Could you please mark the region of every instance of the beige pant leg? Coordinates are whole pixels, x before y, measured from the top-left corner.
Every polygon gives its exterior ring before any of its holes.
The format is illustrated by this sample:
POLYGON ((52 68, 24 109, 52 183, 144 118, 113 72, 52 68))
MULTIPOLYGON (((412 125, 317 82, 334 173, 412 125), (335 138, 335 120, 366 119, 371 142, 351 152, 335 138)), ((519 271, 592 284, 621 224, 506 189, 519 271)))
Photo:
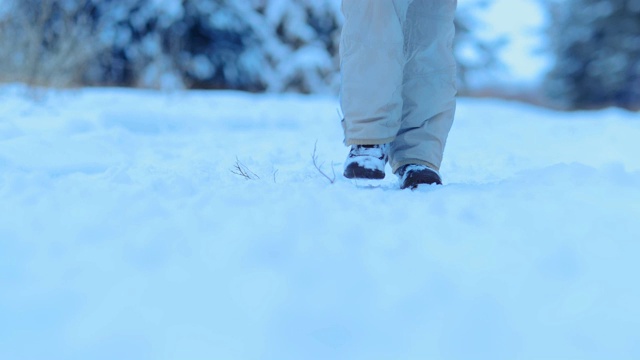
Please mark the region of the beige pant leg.
POLYGON ((455 100, 456 90, 455 85, 456 65, 452 49, 453 38, 455 33, 454 19, 457 0, 414 0, 408 9, 404 31, 406 46, 406 64, 404 69, 402 122, 396 138, 390 145, 390 162, 394 172, 400 167, 407 164, 424 164, 439 171, 448 134, 452 125, 456 106, 455 100))
POLYGON ((402 112, 402 86, 405 61, 404 49, 403 25, 408 5, 412 0, 342 0, 342 9, 345 19, 342 34, 340 52, 342 81, 340 99, 344 119, 345 145, 380 144, 391 142, 399 131, 402 112))

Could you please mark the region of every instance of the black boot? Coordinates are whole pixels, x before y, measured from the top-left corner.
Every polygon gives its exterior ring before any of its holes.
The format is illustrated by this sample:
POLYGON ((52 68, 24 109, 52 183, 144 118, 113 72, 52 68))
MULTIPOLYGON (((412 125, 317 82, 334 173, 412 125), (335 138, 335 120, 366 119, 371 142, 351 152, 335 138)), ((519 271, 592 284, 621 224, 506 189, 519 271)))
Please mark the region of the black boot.
POLYGON ((349 179, 383 179, 385 176, 385 166, 388 160, 387 150, 388 146, 385 144, 380 145, 353 145, 345 162, 344 172, 344 176, 349 179))
POLYGON ((396 174, 400 179, 400 186, 402 190, 407 188, 414 189, 421 185, 426 184, 430 185, 433 184, 442 185, 442 181, 438 172, 424 165, 419 165, 412 164, 408 165, 401 166, 396 172, 396 174))

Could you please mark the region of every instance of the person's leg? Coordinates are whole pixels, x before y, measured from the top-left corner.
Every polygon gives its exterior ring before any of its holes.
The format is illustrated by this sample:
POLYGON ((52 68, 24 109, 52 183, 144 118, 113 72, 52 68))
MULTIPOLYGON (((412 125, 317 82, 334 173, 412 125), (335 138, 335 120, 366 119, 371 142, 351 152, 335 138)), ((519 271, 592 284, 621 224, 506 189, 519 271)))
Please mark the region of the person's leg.
POLYGON ((457 0, 414 0, 409 7, 404 26, 404 34, 406 42, 406 56, 407 62, 404 70, 402 122, 396 138, 390 145, 390 162, 394 173, 404 165, 413 164, 424 165, 438 171, 441 164, 446 141, 454 119, 456 90, 455 85, 456 68, 452 45, 455 32, 454 23, 457 0))
POLYGON ((342 9, 345 19, 342 34, 340 51, 342 80, 340 100, 344 118, 343 123, 346 145, 372 145, 389 143, 394 140, 399 129, 402 112, 402 92, 403 70, 405 65, 403 31, 403 24, 409 0, 342 0, 342 9))

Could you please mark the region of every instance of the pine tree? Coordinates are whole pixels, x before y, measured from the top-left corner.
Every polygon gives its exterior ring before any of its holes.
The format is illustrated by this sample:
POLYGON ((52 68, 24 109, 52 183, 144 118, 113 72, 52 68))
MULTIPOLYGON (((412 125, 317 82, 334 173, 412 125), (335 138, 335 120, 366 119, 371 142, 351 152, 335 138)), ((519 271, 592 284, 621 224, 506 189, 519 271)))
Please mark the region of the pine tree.
POLYGON ((340 24, 339 0, 242 0, 184 0, 169 6, 165 3, 147 0, 108 0, 102 2, 98 17, 110 18, 101 22, 109 24, 103 40, 110 44, 109 51, 102 54, 86 77, 88 83, 134 86, 158 86, 178 84, 187 88, 215 89, 219 88, 258 91, 336 92, 339 82, 337 52, 340 24))
POLYGON ((631 109, 640 109, 640 0, 568 0, 561 2, 554 2, 549 5, 552 12, 552 26, 550 30, 551 47, 557 61, 546 82, 546 88, 552 99, 560 99, 560 105, 570 109, 586 109, 615 106, 631 109))
POLYGON ((109 45, 108 50, 102 53, 90 71, 86 73, 85 82, 93 84, 110 84, 124 86, 205 88, 209 89, 226 88, 230 89, 259 90, 263 87, 258 79, 251 78, 247 63, 242 58, 252 51, 257 42, 242 15, 227 6, 226 0, 184 0, 180 2, 161 2, 145 0, 107 0, 101 2, 98 15, 100 22, 105 24, 101 40, 109 45))

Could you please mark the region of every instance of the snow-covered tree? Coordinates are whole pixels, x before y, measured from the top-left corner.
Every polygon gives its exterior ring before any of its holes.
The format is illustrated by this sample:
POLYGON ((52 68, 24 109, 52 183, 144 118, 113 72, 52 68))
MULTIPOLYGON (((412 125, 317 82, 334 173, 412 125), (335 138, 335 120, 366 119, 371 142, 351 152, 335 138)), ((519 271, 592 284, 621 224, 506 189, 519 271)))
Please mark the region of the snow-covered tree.
POLYGON ((269 84, 268 88, 275 91, 296 90, 305 92, 337 90, 339 83, 339 72, 338 49, 341 25, 340 0, 254 0, 242 5, 234 2, 236 8, 246 14, 252 14, 248 17, 252 29, 259 37, 264 47, 266 63, 269 70, 265 79, 269 84))
POLYGON ((632 109, 640 109, 640 0, 557 0, 547 2, 552 12, 552 22, 550 32, 551 46, 556 58, 555 66, 549 74, 546 86, 551 98, 560 100, 562 106, 572 109, 593 108, 608 106, 616 106, 632 109))
POLYGON ((0 13, 0 65, 4 71, 3 81, 22 81, 47 85, 65 85, 72 84, 204 88, 227 88, 249 90, 320 92, 336 91, 339 84, 337 54, 340 26, 339 0, 165 0, 1 0, 5 11, 0 13))
POLYGON ((159 86, 180 84, 189 88, 225 88, 249 90, 319 92, 335 91, 338 85, 337 58, 340 25, 339 0, 244 0, 198 0, 166 1, 112 0, 101 3, 99 16, 109 18, 110 30, 104 32, 102 40, 112 44, 88 74, 88 81, 92 83, 111 83, 144 86, 159 86))
MULTIPOLYGON (((21 81, 46 85, 100 85, 172 88, 236 89, 254 91, 320 93, 337 93, 340 82, 338 50, 342 23, 341 0, 19 0, 0 0, 8 6, 0 14, 0 67, 12 70, 4 72, 4 81, 21 81)), ((469 6, 463 6, 457 19, 458 33, 454 46, 462 56, 459 67, 463 86, 466 73, 483 69, 494 61, 492 44, 478 40, 473 34, 475 22, 469 6)), ((482 4, 491 0, 476 0, 482 4)))

